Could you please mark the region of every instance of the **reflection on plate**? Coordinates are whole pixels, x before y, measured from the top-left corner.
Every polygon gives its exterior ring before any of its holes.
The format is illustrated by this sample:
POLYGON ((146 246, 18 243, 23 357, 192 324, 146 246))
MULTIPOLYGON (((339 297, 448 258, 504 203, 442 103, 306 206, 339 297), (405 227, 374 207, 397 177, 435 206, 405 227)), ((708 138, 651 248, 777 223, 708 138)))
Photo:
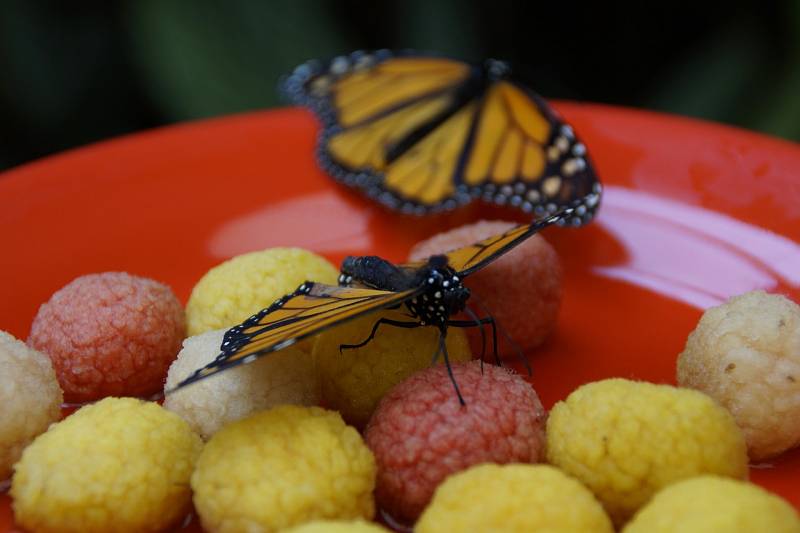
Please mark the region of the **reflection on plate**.
MULTIPOLYGON (((523 219, 521 214, 496 207, 472 205, 458 212, 417 219, 386 212, 326 178, 313 161, 316 125, 309 113, 292 109, 249 114, 171 127, 92 146, 33 163, 0 175, 0 244, 5 254, 0 264, 0 328, 25 339, 38 306, 66 282, 89 272, 122 270, 167 282, 185 302, 193 285, 207 269, 232 255, 270 246, 303 246, 338 262, 347 254, 376 254, 395 261, 403 260, 413 244, 431 234, 479 218, 523 219)), ((564 299, 558 328, 544 346, 529 355, 534 369, 533 382, 547 408, 586 381, 615 376, 674 383, 675 359, 703 311, 731 295, 757 288, 781 292, 800 302, 800 182, 795 178, 800 164, 800 149, 795 145, 735 129, 674 117, 609 107, 562 103, 557 107, 589 145, 606 192, 597 222, 579 230, 552 228, 545 232, 564 262, 564 299)), ((800 506, 800 452, 794 451, 751 471, 751 478, 800 506)), ((8 496, 0 496, 0 533, 13 530, 8 496)))
POLYGON ((630 252, 627 261, 620 265, 595 267, 595 272, 605 277, 622 280, 702 309, 720 304, 732 296, 754 289, 773 291, 784 285, 800 287, 800 245, 790 239, 703 207, 695 207, 642 192, 609 185, 605 191, 602 216, 597 222, 630 252))

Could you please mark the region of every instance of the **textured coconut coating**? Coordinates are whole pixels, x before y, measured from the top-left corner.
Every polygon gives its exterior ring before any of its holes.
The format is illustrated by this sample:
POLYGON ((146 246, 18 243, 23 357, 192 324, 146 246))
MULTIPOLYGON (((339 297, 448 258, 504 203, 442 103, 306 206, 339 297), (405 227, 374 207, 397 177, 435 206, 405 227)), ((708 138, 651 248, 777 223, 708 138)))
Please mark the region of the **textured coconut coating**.
POLYGON ((38 435, 46 430, 50 424, 60 419, 60 408, 63 398, 51 361, 43 354, 30 348, 6 332, 0 331, 0 408, 2 412, 0 419, 0 481, 7 479, 11 473, 11 467, 20 457, 24 448, 38 435))
POLYGON ((24 452, 15 469, 11 491, 16 522, 28 531, 50 533, 156 532, 175 524, 189 512, 191 497, 189 479, 202 447, 202 441, 183 420, 154 403, 128 398, 107 398, 97 403, 83 407, 38 437, 24 452))
POLYGON ((320 520, 307 523, 299 526, 284 530, 283 533, 390 533, 390 530, 386 529, 378 524, 366 522, 361 520, 353 521, 320 520))
MULTIPOLYGON (((484 269, 466 278, 463 283, 474 293, 469 303, 481 317, 486 314, 476 302, 482 302, 492 317, 524 351, 539 346, 555 327, 560 306, 562 289, 562 270, 556 250, 540 235, 534 235, 484 269)), ((480 221, 439 234, 415 245, 410 254, 410 260, 417 260, 474 243, 494 235, 500 234, 517 224, 501 221, 480 221)), ((481 343, 479 331, 468 330, 474 354, 480 353, 481 343)), ((516 352, 503 335, 499 335, 500 350, 503 355, 512 355, 516 352)), ((486 327, 486 335, 491 333, 486 327)))
POLYGON ((679 357, 677 367, 678 384, 700 390, 713 397, 730 411, 744 432, 751 459, 758 460, 770 457, 800 444, 800 306, 783 296, 754 291, 732 298, 722 305, 707 310, 689 337, 685 348, 679 357))
POLYGON ((210 269, 197 283, 193 289, 186 307, 188 334, 192 336, 208 331, 235 326, 281 297, 292 292, 306 280, 336 285, 339 271, 327 260, 311 252, 297 248, 271 248, 237 256, 210 269))
POLYGON ((66 400, 70 402, 90 401, 111 395, 126 396, 145 396, 161 391, 168 368, 178 353, 185 334, 184 309, 169 287, 153 280, 120 272, 109 272, 79 277, 58 291, 38 310, 27 343, 48 355, 52 361, 66 400))
POLYGON ((545 412, 533 388, 519 376, 504 368, 486 365, 482 372, 479 361, 453 364, 452 371, 467 405, 460 405, 447 372, 443 366, 432 367, 415 374, 391 390, 383 399, 370 421, 365 433, 366 442, 375 455, 379 470, 376 491, 377 503, 399 522, 412 523, 428 503, 438 485, 449 475, 479 463, 537 462, 543 457, 545 412))
MULTIPOLYGON (((415 372, 430 366, 432 358, 438 347, 439 330, 434 327, 421 327, 410 329, 381 325, 372 340, 362 348, 340 350, 341 345, 360 343, 367 338, 375 323, 382 317, 407 323, 410 319, 403 311, 387 310, 366 316, 323 332, 316 340, 313 351, 322 386, 322 395, 326 406, 339 411, 347 422, 359 428, 364 427, 383 396, 395 385, 415 372)), ((449 361, 454 362, 471 360, 472 355, 465 333, 457 328, 450 328, 446 339, 449 361)), ((438 359, 439 364, 444 363, 441 354, 438 359)))
POLYGON ((345 425, 338 413, 315 407, 279 406, 225 426, 208 441, 191 480, 195 505, 205 530, 209 532, 272 532, 319 519, 372 519, 374 512, 375 460, 355 428, 345 425))
POLYGON ((623 533, 713 533, 720 532, 767 533, 800 533, 800 518, 795 510, 788 502, 751 483, 714 476, 699 476, 670 485, 656 494, 634 517, 623 529, 623 533))
POLYGON ((738 478, 747 477, 747 453, 743 435, 728 412, 708 396, 693 390, 615 378, 583 385, 552 408, 547 423, 547 460, 586 485, 602 503, 616 525, 621 525, 658 490, 677 481, 706 473, 738 478))
MULTIPOLYGON (((295 345, 264 356, 252 363, 238 366, 168 394, 164 402, 164 407, 178 414, 206 440, 225 424, 244 418, 257 411, 282 404, 315 405, 319 403, 319 388, 312 355, 295 345)), ((165 389, 171 389, 198 369, 211 362, 220 352, 220 346, 226 329, 203 333, 185 340, 181 352, 169 370, 165 389)))
POLYGON ((486 464, 475 466, 447 478, 437 489, 433 498, 413 529, 417 533, 433 533, 445 531, 449 533, 503 532, 512 533, 544 532, 559 533, 610 533, 614 531, 611 522, 600 504, 586 487, 552 466, 544 465, 511 464, 506 465, 486 464))

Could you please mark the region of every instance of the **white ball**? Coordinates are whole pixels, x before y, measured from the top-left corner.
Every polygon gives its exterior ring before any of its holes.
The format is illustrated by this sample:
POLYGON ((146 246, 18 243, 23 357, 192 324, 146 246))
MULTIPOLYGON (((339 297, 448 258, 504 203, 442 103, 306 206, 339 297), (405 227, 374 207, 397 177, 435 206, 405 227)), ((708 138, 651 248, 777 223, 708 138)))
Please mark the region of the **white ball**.
POLYGON ((697 389, 711 396, 729 410, 745 434, 751 459, 759 460, 773 456, 800 444, 800 306, 783 296, 759 291, 753 291, 732 298, 722 305, 707 310, 689 337, 685 348, 678 358, 677 377, 679 385, 697 389))
MULTIPOLYGON (((244 418, 257 411, 283 404, 289 404, 310 406, 318 404, 320 399, 319 385, 311 352, 302 343, 263 356, 252 363, 239 365, 168 394, 164 402, 164 407, 178 414, 206 440, 225 424, 244 418)), ((220 329, 187 338, 180 353, 169 369, 165 389, 169 390, 188 377, 195 371, 211 362, 220 352, 220 346, 226 329, 220 329)))
POLYGON ((37 436, 45 431, 51 423, 58 421, 60 417, 60 408, 63 398, 51 361, 47 356, 29 347, 6 332, 0 331, 0 404, 2 411, 0 418, 0 482, 10 476, 13 464, 19 459, 24 448, 37 436))

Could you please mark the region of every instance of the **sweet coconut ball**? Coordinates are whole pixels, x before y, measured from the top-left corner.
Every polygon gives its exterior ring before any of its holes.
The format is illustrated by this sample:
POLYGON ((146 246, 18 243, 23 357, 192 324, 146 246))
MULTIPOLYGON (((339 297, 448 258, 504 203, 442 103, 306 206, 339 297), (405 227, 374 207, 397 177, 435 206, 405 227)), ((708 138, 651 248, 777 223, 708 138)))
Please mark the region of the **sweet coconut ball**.
POLYGON ((413 529, 417 533, 462 533, 485 532, 526 533, 539 531, 557 533, 612 533, 614 529, 603 508, 588 489, 573 478, 549 465, 510 464, 506 465, 485 464, 475 466, 447 478, 436 490, 433 499, 413 529))
POLYGON ((121 272, 108 272, 81 276, 53 294, 49 301, 41 306, 32 324, 28 345, 48 355, 52 361, 66 401, 71 402, 91 401, 107 396, 148 396, 161 390, 168 369, 178 352, 185 334, 185 317, 183 307, 169 287, 154 280, 121 272))
POLYGON ((546 414, 534 389, 518 375, 502 367, 485 364, 482 370, 479 361, 452 364, 453 375, 466 405, 460 404, 446 368, 442 366, 430 367, 415 374, 395 387, 382 399, 365 432, 366 442, 375 455, 378 466, 376 497, 378 504, 396 520, 410 525, 428 504, 437 486, 449 475, 483 462, 506 463, 512 462, 533 463, 543 459, 545 442, 544 427, 546 414))
POLYGON ((44 432, 49 425, 60 418, 60 408, 63 398, 51 361, 43 354, 30 348, 6 332, 0 331, 0 404, 2 411, 0 418, 0 482, 10 477, 12 466, 20 457, 24 448, 38 435, 44 432))
POLYGON ((391 533, 389 530, 375 523, 372 523, 361 520, 348 521, 330 520, 317 520, 299 526, 284 530, 283 533, 391 533))
POLYGON ((758 460, 768 458, 800 444, 800 306, 783 296, 759 291, 753 291, 732 298, 723 304, 707 310, 688 339, 684 350, 679 356, 677 366, 677 380, 680 385, 700 390, 714 398, 729 410, 745 434, 751 459, 758 460))
MULTIPOLYGON (((314 405, 319 403, 319 387, 312 355, 296 346, 291 346, 263 356, 252 363, 240 365, 167 394, 163 406, 178 414, 206 440, 225 424, 244 418, 257 411, 281 404, 314 405)), ((178 357, 169 370, 165 389, 170 390, 197 370, 209 363, 220 353, 220 346, 226 329, 208 332, 186 339, 178 357)))
POLYGON ((191 499, 189 480, 202 447, 202 441, 181 418, 156 404, 130 398, 108 398, 80 409, 39 436, 25 450, 15 469, 11 490, 15 521, 28 532, 51 533, 156 532, 176 524, 189 512, 191 499))
POLYGON ((672 483, 702 474, 712 474, 736 478, 746 478, 749 471, 744 436, 728 412, 711 398, 697 391, 669 386, 614 378, 586 384, 578 388, 552 408, 547 423, 547 461, 588 486, 603 505, 616 525, 621 525, 659 490, 672 483))
MULTIPOLYGON (((467 277, 463 283, 474 294, 469 303, 480 317, 487 313, 476 302, 482 302, 488 312, 515 343, 524 351, 539 347, 556 326, 561 301, 562 287, 562 270, 556 250, 539 234, 533 236, 482 270, 467 277)), ((479 221, 434 236, 414 246, 410 254, 410 260, 419 260, 480 241, 489 237, 500 234, 516 225, 510 222, 496 221, 479 221)), ((498 337, 501 355, 513 357, 517 350, 500 333, 498 337)), ((468 331, 473 352, 479 355, 481 348, 480 332, 473 328, 468 331)), ((486 326, 485 331, 488 339, 491 335, 491 330, 486 326)), ((487 341, 487 353, 490 354, 491 343, 487 341)), ((468 320, 468 316, 462 315, 461 319, 468 320)))
POLYGON ((345 425, 338 413, 319 408, 284 405, 260 412, 226 426, 214 435, 206 444, 191 480, 195 506, 205 531, 230 533, 273 532, 315 520, 328 519, 341 520, 372 519, 375 509, 373 494, 375 479, 375 460, 355 428, 345 425))
POLYGON ((292 292, 305 281, 314 281, 333 285, 337 284, 338 270, 324 258, 304 249, 279 247, 239 255, 212 268, 194 286, 186 308, 188 333, 191 337, 207 331, 235 326, 281 297, 292 292))
MULTIPOLYGON (((401 311, 388 310, 371 314, 325 331, 317 337, 313 350, 321 382, 322 394, 325 405, 340 412, 345 420, 358 428, 364 427, 383 396, 394 386, 418 370, 430 367, 433 356, 438 348, 439 330, 433 327, 400 328, 385 324, 380 326, 372 340, 361 348, 339 350, 341 345, 357 344, 365 340, 378 320, 385 318, 408 323, 409 317, 401 311)), ((469 361, 472 356, 465 332, 456 328, 450 328, 445 339, 450 362, 469 361)), ((438 363, 443 364, 443 357, 440 353, 438 363)))
POLYGON ((623 533, 717 533, 730 532, 763 533, 800 533, 800 518, 794 508, 784 500, 751 483, 714 476, 699 476, 670 485, 656 494, 634 517, 623 529, 623 533))

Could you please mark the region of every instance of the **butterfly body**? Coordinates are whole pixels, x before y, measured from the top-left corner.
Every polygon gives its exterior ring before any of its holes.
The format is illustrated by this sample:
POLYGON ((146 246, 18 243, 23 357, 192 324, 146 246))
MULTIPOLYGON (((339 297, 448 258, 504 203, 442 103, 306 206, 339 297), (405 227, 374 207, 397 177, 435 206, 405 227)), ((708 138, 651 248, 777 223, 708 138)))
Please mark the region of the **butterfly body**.
POLYGON ((469 289, 464 286, 455 269, 450 266, 446 255, 433 255, 422 266, 415 268, 403 268, 376 256, 348 257, 343 262, 339 279, 341 285, 349 286, 354 283, 376 289, 390 291, 415 290, 419 293, 406 300, 404 304, 413 318, 418 319, 420 325, 429 325, 445 328, 450 317, 463 310, 470 295, 469 289))
POLYGON ((496 355, 495 321, 490 317, 479 318, 466 306, 470 293, 461 280, 485 267, 544 228, 575 216, 575 213, 596 205, 597 195, 588 195, 556 213, 530 223, 518 226, 470 245, 429 257, 427 260, 396 265, 377 256, 348 257, 343 262, 338 286, 308 281, 225 333, 219 354, 212 362, 197 370, 177 385, 182 387, 237 365, 254 361, 259 357, 281 349, 343 323, 381 310, 405 306, 412 320, 403 322, 382 318, 378 319, 366 340, 356 345, 345 345, 340 348, 357 348, 369 342, 381 324, 406 328, 433 326, 440 331, 438 347, 434 359, 441 353, 447 364, 448 357, 444 340, 449 327, 471 327, 490 326, 496 355), (451 320, 452 316, 464 310, 473 320, 451 320))
MULTIPOLYGON (((360 51, 325 62, 311 61, 300 66, 283 82, 286 91, 292 100, 312 108, 323 123, 317 150, 321 167, 337 180, 362 191, 385 206, 413 215, 452 209, 476 199, 514 207, 541 217, 551 214, 581 198, 594 194, 599 198, 601 188, 584 144, 548 104, 514 77, 510 67, 502 61, 488 60, 480 64, 470 64, 438 56, 383 50, 372 52, 360 51)), ((558 222, 579 227, 593 218, 596 204, 558 222)))

